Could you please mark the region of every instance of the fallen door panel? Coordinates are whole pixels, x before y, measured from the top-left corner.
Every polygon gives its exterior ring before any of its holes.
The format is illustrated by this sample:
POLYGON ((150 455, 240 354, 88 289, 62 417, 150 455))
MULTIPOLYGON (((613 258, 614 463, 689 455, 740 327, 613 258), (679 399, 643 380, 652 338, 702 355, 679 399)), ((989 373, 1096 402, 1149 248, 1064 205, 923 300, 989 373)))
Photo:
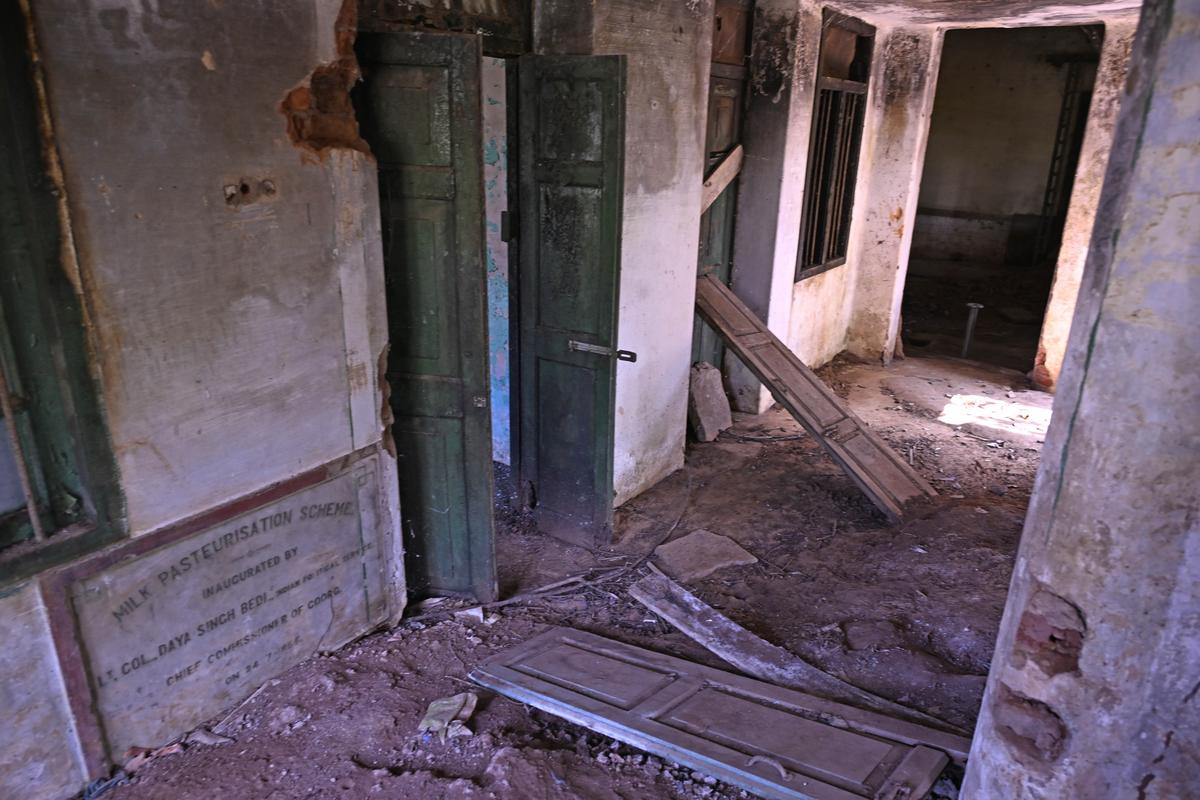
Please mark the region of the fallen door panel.
POLYGON ((914 500, 936 496, 934 489, 853 414, 831 390, 814 374, 724 285, 709 276, 698 280, 696 305, 699 314, 714 327, 742 362, 769 388, 775 398, 805 427, 880 509, 896 522, 901 518, 908 503, 914 500))
POLYGON ((963 751, 967 742, 960 737, 581 632, 552 628, 472 672, 471 679, 504 695, 767 797, 785 800, 856 800, 889 797, 922 798, 948 760, 946 754, 928 745, 942 743, 951 751, 963 751))

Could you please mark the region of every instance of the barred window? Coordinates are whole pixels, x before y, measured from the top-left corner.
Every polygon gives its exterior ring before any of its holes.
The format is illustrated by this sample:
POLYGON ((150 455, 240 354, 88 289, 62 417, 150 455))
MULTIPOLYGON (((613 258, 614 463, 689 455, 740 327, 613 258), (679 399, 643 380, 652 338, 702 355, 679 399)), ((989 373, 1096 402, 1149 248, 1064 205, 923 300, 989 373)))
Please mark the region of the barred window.
POLYGON ((827 11, 824 21, 804 197, 804 208, 796 274, 799 280, 843 264, 846 257, 863 126, 874 33, 874 29, 858 20, 827 11))

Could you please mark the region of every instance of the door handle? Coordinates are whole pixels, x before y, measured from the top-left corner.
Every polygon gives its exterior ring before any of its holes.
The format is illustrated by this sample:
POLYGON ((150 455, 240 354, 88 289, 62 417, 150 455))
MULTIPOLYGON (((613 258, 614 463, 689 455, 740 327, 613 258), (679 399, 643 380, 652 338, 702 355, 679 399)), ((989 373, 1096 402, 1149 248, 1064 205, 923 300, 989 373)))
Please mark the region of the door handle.
POLYGON ((637 362, 637 353, 625 350, 615 350, 605 346, 588 343, 575 340, 568 340, 568 349, 572 351, 585 352, 600 355, 622 361, 633 362, 637 362))

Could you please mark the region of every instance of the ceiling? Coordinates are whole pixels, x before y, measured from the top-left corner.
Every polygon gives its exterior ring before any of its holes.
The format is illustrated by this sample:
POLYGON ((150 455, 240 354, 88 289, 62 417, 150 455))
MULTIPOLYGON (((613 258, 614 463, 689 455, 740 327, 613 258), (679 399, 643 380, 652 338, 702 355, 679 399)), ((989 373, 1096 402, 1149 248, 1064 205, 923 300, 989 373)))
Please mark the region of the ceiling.
POLYGON ((1142 0, 1082 0, 1053 2, 1046 0, 839 0, 835 0, 834 5, 847 14, 891 23, 926 24, 953 27, 984 27, 1072 25, 1098 22, 1116 17, 1134 17, 1140 8, 1142 0))

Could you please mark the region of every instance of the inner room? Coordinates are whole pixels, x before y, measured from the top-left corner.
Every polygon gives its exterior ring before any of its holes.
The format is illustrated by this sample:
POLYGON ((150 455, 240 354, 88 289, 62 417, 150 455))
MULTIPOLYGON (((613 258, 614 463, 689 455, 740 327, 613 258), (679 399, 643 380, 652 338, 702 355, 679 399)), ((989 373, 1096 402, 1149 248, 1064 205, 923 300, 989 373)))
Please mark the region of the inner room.
POLYGON ((0 467, 0 799, 91 800, 356 798, 734 800, 975 800, 1059 798, 1174 800, 1197 795, 1200 550, 1196 545, 1200 387, 1193 322, 1200 256, 1199 0, 328 0, 192 4, 23 0, 0 7, 0 467))
POLYGON ((1027 373, 1033 368, 1067 218, 1073 183, 1082 148, 1103 40, 1102 25, 1045 28, 955 30, 946 33, 925 159, 902 313, 905 352, 957 355, 1027 373))

